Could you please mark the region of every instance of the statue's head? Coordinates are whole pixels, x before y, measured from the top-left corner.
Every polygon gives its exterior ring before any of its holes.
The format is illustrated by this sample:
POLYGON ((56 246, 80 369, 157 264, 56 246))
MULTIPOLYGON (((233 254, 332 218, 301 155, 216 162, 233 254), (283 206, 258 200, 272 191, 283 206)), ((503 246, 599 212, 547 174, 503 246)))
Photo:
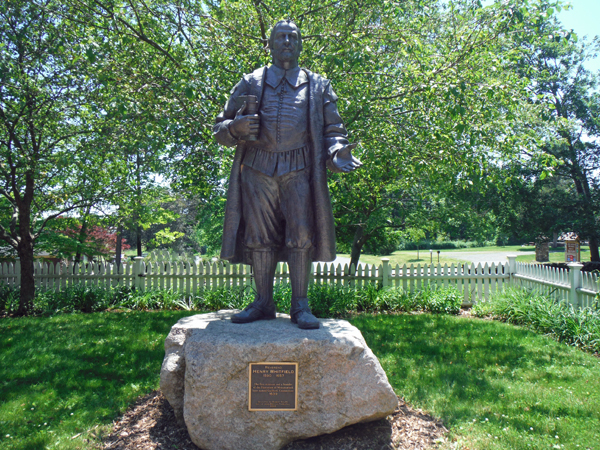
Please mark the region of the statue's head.
POLYGON ((269 40, 269 46, 274 64, 283 68, 292 68, 297 66, 300 53, 302 49, 302 39, 300 31, 296 24, 289 20, 281 20, 275 24, 271 32, 269 40))

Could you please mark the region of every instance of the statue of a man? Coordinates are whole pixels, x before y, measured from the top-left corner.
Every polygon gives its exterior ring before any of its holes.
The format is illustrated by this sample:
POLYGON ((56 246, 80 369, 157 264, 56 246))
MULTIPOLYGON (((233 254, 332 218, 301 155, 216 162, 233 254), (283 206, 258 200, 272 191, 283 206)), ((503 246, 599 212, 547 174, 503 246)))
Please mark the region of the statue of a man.
POLYGON ((217 117, 214 132, 217 141, 224 146, 237 146, 229 182, 221 257, 233 263, 243 262, 252 265, 256 284, 256 298, 244 311, 231 317, 232 322, 243 323, 276 318, 276 311, 273 296, 273 278, 278 261, 288 261, 292 292, 291 320, 303 329, 319 329, 319 322, 310 311, 307 295, 311 261, 332 261, 336 258, 334 224, 327 182, 326 168, 334 172, 351 172, 362 164, 350 152, 357 144, 349 144, 346 131, 336 105, 337 98, 327 79, 297 66, 302 46, 301 32, 293 22, 286 20, 276 23, 268 40, 273 64, 247 75, 234 87, 222 113, 217 117))

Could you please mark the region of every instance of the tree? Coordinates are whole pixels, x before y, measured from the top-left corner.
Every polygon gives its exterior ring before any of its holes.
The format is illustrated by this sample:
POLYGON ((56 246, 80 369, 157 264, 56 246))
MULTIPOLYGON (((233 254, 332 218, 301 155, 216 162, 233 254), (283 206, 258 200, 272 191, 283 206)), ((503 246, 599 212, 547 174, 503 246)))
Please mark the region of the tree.
MULTIPOLYGON (((68 13, 72 20, 86 24, 89 28, 90 43, 89 48, 100 82, 110 94, 110 103, 114 106, 116 118, 113 143, 125 156, 121 162, 120 195, 114 202, 117 212, 112 215, 116 224, 134 233, 138 256, 142 251, 142 240, 153 225, 163 225, 174 218, 172 211, 161 206, 172 202, 174 190, 179 195, 208 197, 218 182, 216 175, 219 169, 217 146, 213 140, 210 119, 217 104, 216 95, 221 96, 212 79, 216 67, 210 59, 211 51, 206 51, 206 27, 203 23, 206 12, 201 2, 193 3, 186 1, 130 1, 122 5, 109 0, 70 0, 68 13)), ((160 232, 164 239, 171 240, 176 236, 163 227, 160 232)))
MULTIPOLYGON (((200 152, 180 152, 177 186, 194 189, 209 198, 212 187, 218 186, 216 159, 231 160, 232 149, 216 149, 210 132, 212 119, 225 104, 227 91, 237 82, 240 75, 270 62, 266 46, 269 26, 282 17, 292 17, 304 32, 304 48, 300 64, 330 78, 340 98, 338 103, 352 138, 362 142, 361 156, 367 164, 361 172, 345 177, 331 176, 335 213, 340 229, 354 227, 354 251, 358 255, 366 241, 386 227, 404 227, 397 205, 413 185, 427 184, 446 191, 481 177, 491 157, 512 147, 530 147, 529 134, 513 132, 516 113, 526 95, 527 81, 516 74, 513 67, 521 49, 510 36, 519 32, 538 37, 537 21, 548 12, 552 2, 533 2, 528 9, 522 0, 483 8, 476 0, 383 2, 372 0, 338 2, 316 5, 308 1, 230 1, 197 3, 156 1, 151 3, 132 1, 121 6, 109 1, 75 1, 77 13, 103 33, 119 36, 119 45, 128 46, 133 39, 141 55, 130 59, 129 95, 140 92, 181 119, 173 131, 181 143, 173 146, 173 151, 194 147, 181 135, 194 135, 200 152), (187 113, 177 116, 176 108, 187 113), (194 124, 199 131, 191 134, 194 124)), ((161 136, 162 121, 156 117, 150 128, 161 136)))
MULTIPOLYGON (((120 212, 114 224, 118 227, 132 222, 142 228, 170 214, 148 208, 149 203, 160 204, 161 180, 173 179, 180 184, 195 187, 197 191, 210 189, 204 181, 212 171, 206 161, 217 167, 211 152, 198 149, 195 144, 210 134, 208 125, 203 132, 197 128, 205 112, 194 91, 194 87, 210 89, 211 85, 192 80, 186 45, 169 45, 162 41, 177 36, 182 27, 171 28, 171 21, 161 22, 144 2, 133 3, 123 10, 112 2, 37 0, 30 1, 12 0, 0 5, 0 193, 0 238, 19 254, 22 269, 19 313, 24 314, 30 309, 34 295, 33 266, 34 246, 48 224, 60 215, 79 209, 81 215, 120 212), (172 167, 180 167, 175 178, 172 167)), ((171 11, 171 2, 156 2, 162 14, 171 11)))
POLYGON ((115 158, 109 147, 103 145, 105 117, 98 103, 102 93, 84 57, 86 38, 82 27, 63 18, 61 4, 52 0, 29 1, 11 0, 0 5, 0 194, 4 198, 0 208, 0 238, 16 251, 21 261, 21 287, 18 314, 25 314, 31 307, 34 293, 33 266, 34 244, 50 221, 61 215, 78 208, 90 207, 110 191, 111 163, 115 158))
MULTIPOLYGON (((102 225, 100 218, 89 216, 81 218, 58 217, 47 226, 39 240, 37 248, 47 251, 56 256, 63 258, 74 258, 75 262, 81 262, 81 256, 85 255, 89 258, 95 257, 110 258, 114 255, 117 248, 117 234, 115 230, 102 225)), ((130 249, 130 245, 123 239, 121 243, 122 250, 130 249)))
POLYGON ((364 168, 348 176, 333 176, 332 191, 336 218, 340 227, 352 227, 356 230, 352 244, 352 262, 356 263, 363 245, 384 227, 401 229, 415 227, 406 221, 412 205, 424 205, 423 191, 438 198, 471 185, 483 185, 493 180, 481 180, 490 172, 488 168, 499 155, 511 154, 514 147, 535 151, 533 132, 527 131, 520 110, 529 110, 527 81, 515 69, 521 49, 512 39, 512 34, 527 34, 533 42, 541 36, 534 25, 550 5, 516 13, 515 5, 525 5, 522 1, 482 8, 476 2, 451 1, 446 5, 432 3, 423 8, 407 6, 400 14, 389 14, 367 34, 376 38, 360 44, 367 50, 368 69, 363 74, 356 68, 339 77, 343 83, 335 84, 342 99, 360 98, 348 104, 349 126, 354 139, 362 141, 364 168))
POLYGON ((600 120, 600 94, 598 90, 598 75, 587 71, 584 66, 585 61, 597 53, 600 45, 597 37, 592 43, 578 42, 575 34, 563 30, 554 20, 547 20, 542 27, 547 38, 534 46, 526 40, 527 50, 519 67, 521 72, 532 79, 530 87, 532 101, 547 108, 541 117, 539 150, 548 158, 554 159, 557 163, 552 171, 538 170, 536 175, 541 183, 551 172, 558 180, 553 184, 569 194, 563 198, 564 206, 562 210, 570 209, 567 222, 573 231, 578 232, 581 238, 589 240, 591 261, 600 261, 598 246, 600 242, 600 120), (570 188, 565 186, 567 180, 570 188))

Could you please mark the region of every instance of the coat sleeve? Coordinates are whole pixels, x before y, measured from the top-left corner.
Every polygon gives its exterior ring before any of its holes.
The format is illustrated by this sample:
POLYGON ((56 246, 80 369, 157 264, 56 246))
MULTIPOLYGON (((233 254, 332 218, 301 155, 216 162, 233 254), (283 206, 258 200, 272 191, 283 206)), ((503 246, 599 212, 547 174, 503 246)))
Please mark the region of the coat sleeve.
POLYGON ((326 80, 326 84, 323 99, 324 104, 323 106, 324 122, 323 137, 324 147, 327 152, 326 167, 333 172, 340 172, 342 171, 333 164, 333 158, 338 151, 348 145, 347 132, 337 108, 337 102, 338 98, 331 87, 330 82, 326 80))
POLYGON ((229 98, 225 105, 224 109, 217 117, 213 129, 213 133, 218 143, 227 147, 233 147, 238 143, 238 139, 231 134, 229 130, 229 126, 236 114, 238 109, 241 105, 238 106, 239 101, 238 100, 239 96, 247 94, 249 85, 247 77, 244 77, 232 90, 229 98))

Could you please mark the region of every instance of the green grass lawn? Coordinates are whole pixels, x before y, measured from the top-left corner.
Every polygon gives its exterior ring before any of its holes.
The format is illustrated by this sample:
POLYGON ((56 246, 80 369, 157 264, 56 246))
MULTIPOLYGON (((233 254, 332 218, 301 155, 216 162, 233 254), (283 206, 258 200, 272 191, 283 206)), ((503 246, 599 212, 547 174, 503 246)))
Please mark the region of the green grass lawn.
MULTIPOLYGON (((377 264, 381 264, 381 258, 389 258, 391 264, 429 264, 431 260, 431 256, 433 256, 433 263, 437 265, 438 261, 437 249, 433 251, 433 255, 430 255, 429 249, 421 249, 417 255, 417 250, 402 250, 396 251, 389 255, 375 255, 361 254, 360 259, 360 263, 377 264)), ((440 264, 465 263, 470 262, 466 259, 455 256, 451 257, 447 255, 450 253, 454 254, 467 253, 482 253, 487 252, 491 253, 498 252, 513 252, 517 254, 524 251, 534 251, 535 247, 507 246, 504 247, 494 246, 492 247, 478 247, 458 249, 445 249, 440 251, 440 264)), ((350 258, 349 254, 338 254, 338 256, 350 258)))
MULTIPOLYGON (((468 263, 469 260, 460 257, 460 253, 486 253, 509 252, 517 255, 517 261, 522 262, 535 262, 535 254, 524 255, 519 253, 528 252, 534 252, 536 247, 530 246, 525 246, 515 245, 502 247, 498 246, 480 247, 457 249, 446 249, 440 251, 440 264, 449 264, 468 263)), ((389 258, 391 264, 430 264, 430 254, 428 249, 419 251, 418 259, 416 250, 403 250, 394 252, 389 255, 375 255, 361 254, 360 259, 360 263, 377 264, 381 264, 381 257, 389 258)), ((564 249, 561 248, 556 250, 550 249, 550 262, 564 262, 564 249)), ((582 261, 589 261, 590 257, 589 247, 581 246, 581 257, 582 261)), ((433 250, 433 263, 437 265, 438 261, 437 250, 433 250)), ((341 257, 350 258, 350 254, 337 254, 341 257)))
MULTIPOLYGON (((429 314, 359 316, 351 321, 361 329, 368 343, 379 358, 396 392, 415 407, 421 408, 442 420, 463 449, 501 449, 580 448, 600 449, 600 359, 524 329, 497 322, 429 314)), ((112 422, 136 398, 158 387, 164 339, 173 324, 180 318, 198 312, 114 312, 0 320, 0 449, 91 449, 110 428, 112 422)))
POLYGON ((111 423, 136 398, 158 388, 160 367, 164 356, 164 340, 172 325, 180 318, 195 313, 185 312, 66 314, 48 318, 38 317, 11 319, 0 319, 0 448, 25 450, 90 448, 86 440, 94 441, 109 428, 111 423))
MULTIPOLYGON (((418 256, 416 250, 412 251, 397 251, 389 255, 385 255, 379 256, 375 255, 361 254, 359 261, 362 264, 381 264, 381 258, 388 258, 391 264, 395 266, 397 264, 401 265, 406 264, 408 265, 413 264, 430 264, 430 257, 429 250, 421 250, 418 256)), ((440 264, 460 264, 465 263, 468 261, 458 258, 451 258, 444 255, 444 250, 441 251, 440 258, 440 264)), ((433 261, 436 265, 438 261, 436 252, 434 250, 433 261)), ((350 258, 350 254, 342 254, 338 253, 338 257, 350 258)))
POLYGON ((563 448, 600 449, 600 359, 535 333, 503 323, 450 316, 449 315, 399 315, 361 316, 352 321, 362 332, 369 345, 379 358, 397 394, 404 397, 412 405, 423 409, 442 420, 462 449, 542 449, 563 448))

